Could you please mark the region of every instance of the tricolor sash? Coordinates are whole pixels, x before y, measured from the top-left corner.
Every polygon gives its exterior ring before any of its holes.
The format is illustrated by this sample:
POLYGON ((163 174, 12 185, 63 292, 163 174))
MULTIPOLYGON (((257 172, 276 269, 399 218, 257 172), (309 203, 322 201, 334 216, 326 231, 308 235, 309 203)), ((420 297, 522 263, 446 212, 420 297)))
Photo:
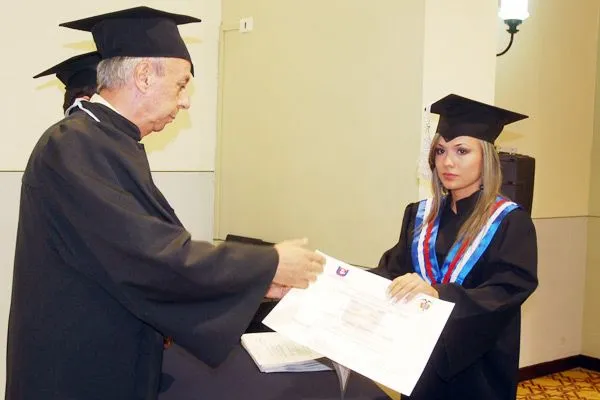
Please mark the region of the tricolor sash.
POLYGON ((461 285, 489 245, 504 217, 519 206, 503 197, 498 196, 492 209, 491 215, 486 224, 471 243, 462 240, 454 244, 447 255, 442 268, 439 269, 436 252, 436 241, 439 228, 440 214, 431 223, 424 225, 424 222, 431 211, 433 199, 422 200, 419 204, 415 222, 415 231, 411 248, 412 261, 415 271, 430 284, 454 282, 461 285), (417 231, 420 226, 421 230, 417 231))

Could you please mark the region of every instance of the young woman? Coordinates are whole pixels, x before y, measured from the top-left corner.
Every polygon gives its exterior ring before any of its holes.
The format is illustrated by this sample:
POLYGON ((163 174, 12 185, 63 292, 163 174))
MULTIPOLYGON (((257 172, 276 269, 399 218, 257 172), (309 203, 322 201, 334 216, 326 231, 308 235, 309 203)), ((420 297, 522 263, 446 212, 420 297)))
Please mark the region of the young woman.
POLYGON ((399 242, 384 254, 374 272, 393 280, 388 293, 396 299, 409 299, 419 292, 454 303, 454 310, 410 399, 514 400, 516 396, 520 338, 520 307, 537 287, 537 249, 535 229, 529 214, 500 194, 501 174, 499 159, 493 143, 505 125, 527 117, 455 95, 450 95, 431 105, 431 111, 440 115, 437 133, 433 140, 429 156, 432 179, 433 198, 406 206, 399 242))

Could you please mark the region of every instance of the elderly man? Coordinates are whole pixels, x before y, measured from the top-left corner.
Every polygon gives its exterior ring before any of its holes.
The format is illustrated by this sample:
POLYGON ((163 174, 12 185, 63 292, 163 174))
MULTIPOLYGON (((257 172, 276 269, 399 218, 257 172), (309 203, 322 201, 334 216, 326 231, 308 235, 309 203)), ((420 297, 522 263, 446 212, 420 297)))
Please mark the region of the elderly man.
POLYGON ((228 245, 215 246, 193 240, 153 182, 141 137, 160 131, 175 118, 180 110, 190 108, 187 85, 193 74, 191 59, 176 25, 200 20, 141 7, 64 24, 68 27, 91 31, 103 60, 98 64, 98 95, 80 104, 79 109, 44 132, 32 153, 23 178, 10 317, 7 362, 7 399, 64 400, 148 400, 157 398, 164 337, 168 336, 212 367, 222 361, 248 325, 264 296, 280 297, 287 287, 305 288, 322 271, 324 258, 302 247, 302 241, 287 241, 274 246, 228 245))

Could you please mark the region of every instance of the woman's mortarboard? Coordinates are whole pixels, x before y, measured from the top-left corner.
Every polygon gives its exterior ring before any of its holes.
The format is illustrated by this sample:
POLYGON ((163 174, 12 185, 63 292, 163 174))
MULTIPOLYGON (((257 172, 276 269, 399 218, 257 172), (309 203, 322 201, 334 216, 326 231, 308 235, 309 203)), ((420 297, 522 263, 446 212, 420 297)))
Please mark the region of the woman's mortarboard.
POLYGON ((440 134, 447 142, 459 136, 469 136, 493 143, 506 125, 529 117, 528 116, 483 103, 454 94, 451 94, 431 104, 431 112, 440 115, 436 132, 440 134))

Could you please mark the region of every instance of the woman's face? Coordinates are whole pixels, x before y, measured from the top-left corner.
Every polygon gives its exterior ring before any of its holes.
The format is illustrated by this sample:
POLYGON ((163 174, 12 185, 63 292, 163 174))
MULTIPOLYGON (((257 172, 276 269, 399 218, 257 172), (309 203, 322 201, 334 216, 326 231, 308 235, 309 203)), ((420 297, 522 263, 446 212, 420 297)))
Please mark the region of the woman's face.
POLYGON ((447 190, 451 191, 455 200, 467 197, 478 190, 481 183, 483 152, 479 140, 468 136, 460 136, 448 141, 441 137, 435 148, 435 165, 437 174, 443 185, 447 190))

